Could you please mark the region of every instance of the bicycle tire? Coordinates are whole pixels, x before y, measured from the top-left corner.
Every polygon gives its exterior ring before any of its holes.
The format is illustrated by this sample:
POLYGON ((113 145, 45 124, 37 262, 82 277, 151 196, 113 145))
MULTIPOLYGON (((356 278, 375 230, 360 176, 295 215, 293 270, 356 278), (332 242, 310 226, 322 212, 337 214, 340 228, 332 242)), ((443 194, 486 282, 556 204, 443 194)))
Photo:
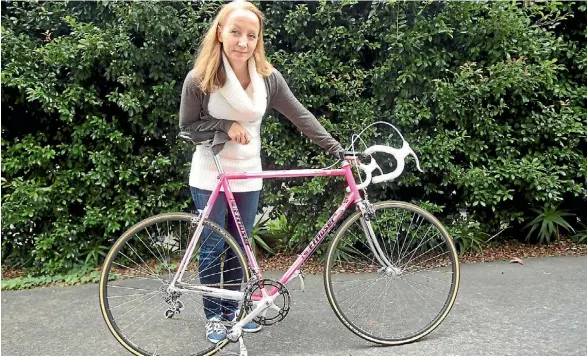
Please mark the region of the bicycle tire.
MULTIPOLYGON (((377 300, 381 300, 383 304, 383 315, 386 307, 392 305, 404 297, 398 292, 398 297, 394 299, 380 298, 393 286, 398 287, 400 277, 408 278, 412 272, 400 276, 390 277, 380 267, 377 274, 374 265, 371 269, 365 268, 366 273, 374 279, 359 279, 355 282, 344 280, 351 278, 344 275, 349 271, 344 270, 345 266, 358 267, 343 259, 349 257, 343 255, 345 249, 350 251, 354 248, 368 258, 364 251, 358 248, 356 244, 352 246, 344 245, 343 239, 351 233, 350 229, 361 219, 361 213, 357 211, 345 220, 335 234, 327 252, 324 271, 324 284, 328 301, 339 320, 352 332, 363 339, 382 345, 399 345, 413 342, 425 336, 435 329, 446 317, 454 304, 457 294, 460 281, 460 271, 457 252, 450 236, 441 223, 431 214, 416 205, 395 201, 387 201, 373 204, 375 211, 375 217, 383 216, 381 210, 397 209, 408 212, 413 214, 411 223, 407 230, 401 222, 397 231, 406 231, 406 236, 400 242, 400 234, 396 233, 394 242, 393 248, 390 242, 383 242, 383 251, 390 255, 389 260, 397 262, 397 267, 401 264, 404 257, 399 258, 403 251, 404 245, 400 251, 399 243, 403 242, 407 245, 413 242, 405 242, 412 230, 412 222, 416 214, 422 217, 419 228, 425 220, 438 230, 440 239, 445 243, 448 255, 448 260, 451 264, 450 288, 439 312, 424 326, 406 335, 387 337, 383 337, 383 331, 392 332, 393 328, 385 328, 384 322, 372 321, 377 315, 371 318, 373 311, 368 315, 363 327, 358 325, 359 315, 353 321, 349 314, 356 311, 350 308, 345 312, 341 306, 346 300, 337 301, 336 291, 333 287, 333 278, 336 277, 340 280, 340 284, 350 290, 354 288, 360 292, 364 289, 357 289, 356 283, 374 280, 373 285, 378 281, 385 281, 386 288, 379 296, 377 300), (381 335, 377 335, 366 327, 368 323, 375 324, 380 323, 381 335), (397 245, 397 257, 395 257, 397 245)), ((421 274, 419 269, 414 269, 413 274, 421 278, 435 279, 429 274, 421 274)), ((424 282, 404 282, 413 288, 419 284, 427 287, 424 282)), ((397 314, 392 318, 381 317, 386 321, 396 320, 397 314)), ((398 224, 397 219, 388 217, 387 219, 398 224)), ((435 272, 446 271, 437 266, 437 270, 432 270, 435 272)), ((412 301, 419 300, 418 295, 414 294, 412 301)), ((419 263, 430 264, 434 263, 426 260, 419 263)), ((375 258, 372 256, 371 264, 375 265, 375 258)), ((423 246, 425 242, 419 242, 417 247, 423 246)), ((415 257, 413 253, 410 257, 410 261, 415 257)), ((398 274, 402 268, 398 268, 398 274)), ((381 307, 377 313, 381 313, 381 307)), ((403 312, 400 310, 400 318, 403 312)), ((370 291, 366 290, 364 295, 370 291)), ((421 299, 425 299, 421 294, 421 299)), ((420 256, 416 257, 421 260, 420 256)))
MULTIPOLYGON (((120 236, 114 244, 107 255, 101 272, 99 284, 99 295, 100 309, 108 328, 115 338, 125 349, 138 356, 151 356, 160 355, 159 351, 154 352, 145 350, 145 346, 140 346, 131 340, 121 330, 115 319, 113 317, 109 299, 108 283, 111 279, 109 276, 115 264, 115 259, 119 254, 124 254, 121 250, 131 239, 144 230, 149 231, 148 228, 165 222, 176 221, 187 223, 191 223, 196 215, 185 213, 165 213, 150 217, 134 225, 120 236)), ((242 283, 246 283, 250 277, 250 273, 246 262, 246 258, 235 240, 228 232, 212 221, 208 220, 203 221, 204 226, 217 234, 228 246, 235 253, 235 257, 243 272, 242 283)), ((202 349, 188 354, 190 355, 207 356, 215 354, 228 344, 229 340, 224 340, 211 347, 209 343, 202 349)), ((236 317, 239 321, 242 314, 236 317)), ((198 253, 195 249, 193 256, 198 253)), ((173 274, 169 276, 172 278, 173 274)), ((115 280, 118 278, 111 278, 115 280)))

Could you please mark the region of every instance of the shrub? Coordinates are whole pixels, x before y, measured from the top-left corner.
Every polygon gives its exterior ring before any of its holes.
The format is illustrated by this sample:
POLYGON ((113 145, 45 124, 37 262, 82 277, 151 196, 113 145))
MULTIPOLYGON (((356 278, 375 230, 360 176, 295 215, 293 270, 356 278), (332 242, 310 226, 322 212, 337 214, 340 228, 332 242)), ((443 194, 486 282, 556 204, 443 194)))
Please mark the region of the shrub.
MULTIPOLYGON (((487 231, 504 224, 522 224, 531 206, 560 203, 584 209, 587 192, 587 137, 585 23, 585 5, 578 3, 443 2, 341 2, 264 2, 259 5, 266 16, 266 45, 270 60, 283 73, 297 97, 337 139, 347 146, 352 135, 374 121, 385 120, 397 126, 419 155, 425 174, 410 169, 394 183, 370 187, 372 200, 417 200, 444 207, 438 216, 444 220, 462 208, 487 231)), ((2 223, 2 256, 6 264, 55 273, 83 263, 99 263, 102 253, 122 231, 139 220, 158 212, 192 209, 186 183, 192 149, 175 140, 182 81, 192 65, 198 42, 221 4, 216 2, 2 2, 2 223)), ((266 182, 261 206, 275 206, 275 212, 286 212, 288 221, 297 228, 288 239, 297 247, 324 224, 342 197, 343 181, 318 178, 266 182)), ((329 166, 334 161, 277 113, 270 114, 262 127, 264 169, 280 169, 329 166)), ((370 145, 389 137, 370 130, 364 138, 370 145)), ((387 168, 394 163, 383 160, 380 165, 387 168)))

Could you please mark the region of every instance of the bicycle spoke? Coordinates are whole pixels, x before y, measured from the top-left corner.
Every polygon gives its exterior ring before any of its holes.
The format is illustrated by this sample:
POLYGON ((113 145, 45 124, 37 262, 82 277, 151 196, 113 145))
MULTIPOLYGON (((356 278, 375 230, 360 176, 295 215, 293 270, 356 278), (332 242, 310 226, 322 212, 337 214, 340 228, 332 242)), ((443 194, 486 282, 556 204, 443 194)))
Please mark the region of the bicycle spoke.
MULTIPOLYGON (((433 249, 445 243, 443 242, 438 243, 434 248, 433 246, 433 249)), ((413 258, 411 258, 406 264, 402 265, 402 268, 406 266, 413 258)), ((417 258, 421 256, 425 254, 423 253, 419 255, 415 258, 417 258)), ((414 253, 418 250, 416 249, 415 248, 414 253)))
MULTIPOLYGON (((163 266, 168 268, 166 263, 165 262, 163 257, 159 251, 158 247, 157 249, 157 244, 153 243, 154 246, 157 251, 157 253, 161 259, 158 259, 149 247, 143 242, 141 238, 137 236, 139 239, 145 246, 163 266)), ((150 240, 153 241, 155 241, 154 240, 150 233, 148 229, 145 229, 145 230, 149 236, 150 240)), ((168 270, 168 271, 170 275, 169 268, 168 270)))
MULTIPOLYGON (((424 237, 421 241, 415 249, 414 247, 414 252, 411 253, 415 253, 421 245, 422 246, 425 242, 429 241, 430 238, 429 238, 425 240, 423 239, 427 237, 429 230, 433 227, 431 226, 430 226, 427 231, 424 237)), ((404 257, 408 255, 407 250, 406 251, 406 255, 400 255, 400 257, 398 261, 398 264, 400 264, 404 258, 404 257)), ((413 238, 412 239, 413 241, 413 238)))
MULTIPOLYGON (((403 301, 402 305, 406 305, 406 301, 403 295, 398 287, 397 282, 395 279, 392 279, 392 282, 395 288, 397 297, 398 300, 402 300, 403 301)), ((403 317, 404 315, 403 311, 406 309, 402 307, 402 308, 399 309, 400 317, 401 324, 405 326, 406 324, 406 318, 403 317)))
MULTIPOLYGON (((151 280, 159 282, 163 282, 163 279, 156 275, 150 274, 145 273, 136 269, 126 266, 123 265, 117 262, 113 263, 114 264, 122 268, 126 268, 127 269, 145 274, 145 275, 154 277, 156 278, 138 277, 134 275, 130 276, 133 278, 138 278, 147 280, 151 280)), ((121 253, 123 256, 127 257, 125 254, 121 253)))
MULTIPOLYGON (((150 272, 150 275, 156 276, 155 272, 150 268, 150 267, 143 259, 133 247, 129 243, 129 247, 145 265, 150 272)), ((151 250, 143 243, 147 249, 149 249, 150 252, 151 250)), ((125 257, 130 258, 124 254, 123 254, 125 257)), ((141 242, 143 241, 137 236, 141 242)), ((157 257, 155 256, 154 256, 155 258, 157 257)))
POLYGON ((140 295, 140 297, 138 297, 129 301, 119 304, 110 308, 111 311, 120 307, 121 306, 128 304, 145 297, 146 296, 158 293, 158 291, 154 291, 154 292, 142 294, 135 294, 119 296, 112 296, 108 298, 110 299, 120 297, 124 297, 140 295))
MULTIPOLYGON (((371 306, 376 302, 380 300, 382 295, 387 291, 385 289, 384 291, 380 293, 378 297, 367 306, 364 311, 359 314, 355 319, 355 320, 359 320, 357 319, 371 306)), ((369 316, 370 316, 372 312, 370 312, 367 316, 367 320, 369 316)), ((372 308, 371 310, 373 310, 372 308)))
MULTIPOLYGON (((423 263, 427 262, 432 260, 434 258, 430 258, 413 265, 416 266, 420 266, 424 267, 423 263)), ((450 251, 446 251, 435 257, 443 256, 450 253, 448 252, 450 251)), ((401 267, 405 269, 405 266, 407 266, 407 263, 401 267)), ((416 259, 420 257, 419 255, 416 259)))
MULTIPOLYGON (((338 302, 341 304, 342 304, 347 300, 348 300, 362 292, 363 291, 362 289, 357 292, 349 297, 341 301, 338 302)), ((343 290, 339 290, 340 293, 346 292, 357 288, 358 287, 363 287, 365 283, 358 286, 356 286, 343 290)), ((371 281, 376 281, 376 279, 372 279, 371 281)))
MULTIPOLYGON (((129 310, 123 314, 119 316, 119 320, 120 319, 132 311, 136 309, 140 306, 144 304, 152 299, 156 297, 155 295, 150 298, 144 301, 140 304, 129 310)), ((145 312, 142 316, 136 319, 132 322, 126 326, 120 329, 122 331, 129 326, 133 324, 139 319, 146 314, 145 312)), ((162 302, 157 305, 165 304, 164 303, 166 302, 162 302)))
POLYGON ((373 286, 375 284, 375 280, 369 287, 369 288, 366 289, 361 296, 361 298, 360 298, 352 305, 351 305, 350 309, 353 309, 357 303, 361 301, 362 298, 363 300, 364 295, 369 292, 369 291, 373 286))
MULTIPOLYGON (((153 313, 151 317, 144 323, 131 335, 130 336, 131 338, 141 329, 150 321, 151 321, 154 316, 155 318, 156 313, 153 313)), ((164 306, 164 302, 163 302, 159 304, 157 309, 159 309, 163 304, 164 306)), ((146 315, 147 313, 143 314, 146 315)))
POLYGON ((424 298, 409 282, 410 281, 404 280, 416 293, 421 299, 425 301, 425 302, 429 307, 433 308, 431 304, 424 298))

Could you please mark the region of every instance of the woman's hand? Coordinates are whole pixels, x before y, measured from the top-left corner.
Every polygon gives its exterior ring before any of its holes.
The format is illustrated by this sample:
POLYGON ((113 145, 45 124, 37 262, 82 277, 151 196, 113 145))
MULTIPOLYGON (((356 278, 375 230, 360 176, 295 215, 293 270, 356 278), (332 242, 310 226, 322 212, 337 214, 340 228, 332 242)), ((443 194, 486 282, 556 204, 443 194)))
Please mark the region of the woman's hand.
POLYGON ((248 144, 250 141, 250 136, 246 129, 243 127, 237 122, 233 122, 230 127, 228 134, 232 140, 238 143, 243 144, 248 144))

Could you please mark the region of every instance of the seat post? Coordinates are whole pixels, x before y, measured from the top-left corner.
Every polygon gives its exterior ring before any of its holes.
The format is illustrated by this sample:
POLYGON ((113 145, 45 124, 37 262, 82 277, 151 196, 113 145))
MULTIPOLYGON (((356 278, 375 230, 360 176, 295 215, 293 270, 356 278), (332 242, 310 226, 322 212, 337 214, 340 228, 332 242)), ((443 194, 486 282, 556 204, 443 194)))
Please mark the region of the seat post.
MULTIPOLYGON (((216 165, 217 169, 220 174, 223 174, 224 172, 219 158, 218 155, 214 154, 213 153, 213 158, 216 165)), ((211 151, 211 147, 209 147, 211 151)))
POLYGON ((219 159, 217 155, 215 155, 213 156, 218 172, 221 174, 225 173, 224 172, 219 159))

